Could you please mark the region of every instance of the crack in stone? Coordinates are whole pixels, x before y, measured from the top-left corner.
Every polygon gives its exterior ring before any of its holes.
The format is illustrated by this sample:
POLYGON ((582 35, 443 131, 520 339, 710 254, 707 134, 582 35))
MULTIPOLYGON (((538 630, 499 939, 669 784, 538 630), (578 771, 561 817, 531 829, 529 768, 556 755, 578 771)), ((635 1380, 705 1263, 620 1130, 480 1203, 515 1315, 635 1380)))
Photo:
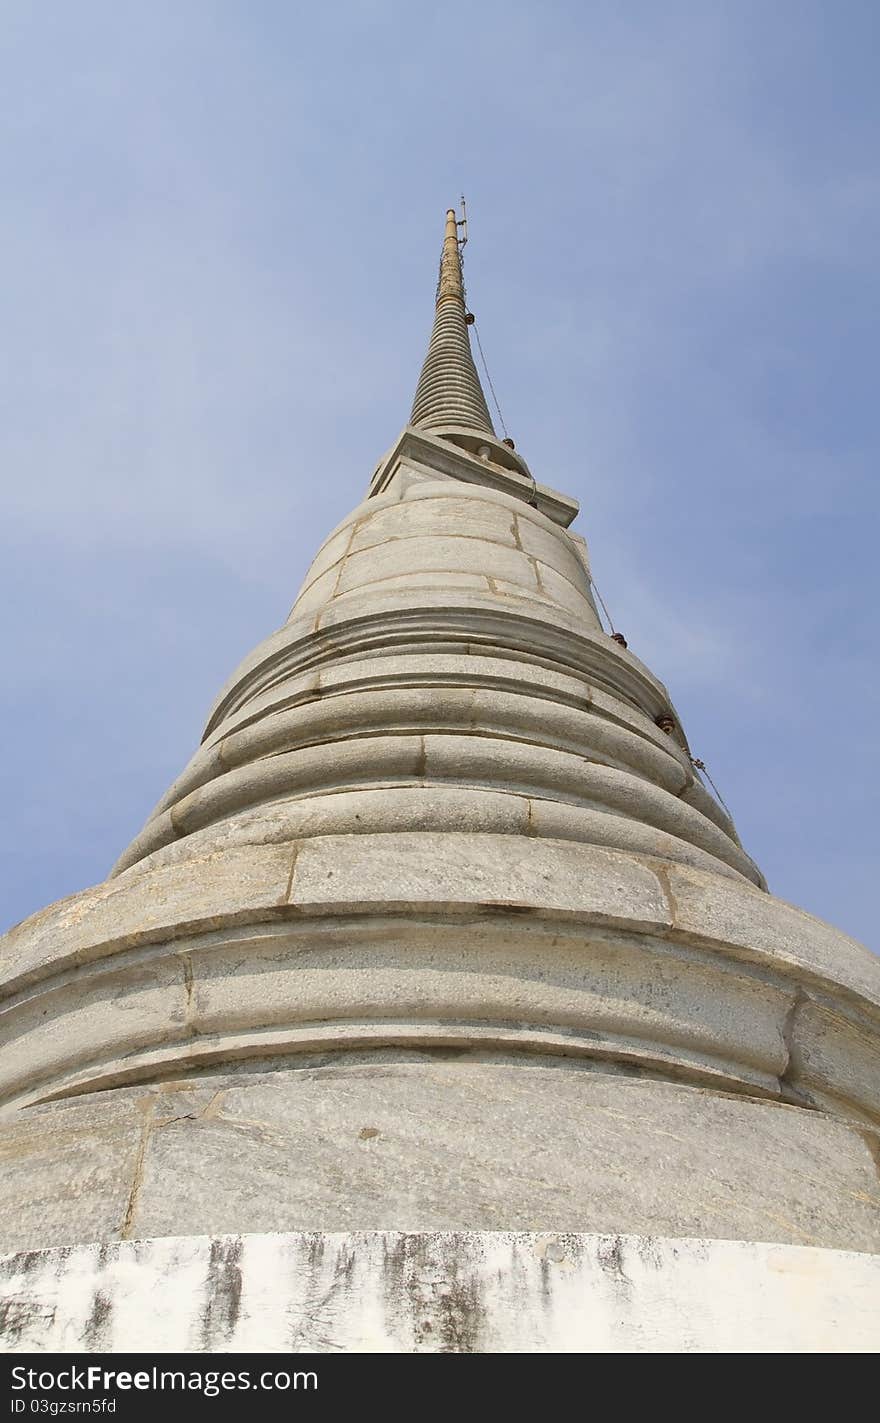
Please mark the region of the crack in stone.
POLYGON ((855 1127, 854 1129, 864 1142, 871 1157, 879 1178, 880 1176, 880 1134, 870 1128, 855 1127))
POLYGON ((427 774, 427 749, 424 736, 419 736, 419 748, 414 769, 414 775, 420 779, 424 779, 427 774))
POLYGON ((213 1094, 208 1103, 198 1110, 157 1119, 154 1123, 154 1128, 158 1130, 181 1121, 205 1121, 215 1119, 221 1116, 219 1105, 229 1089, 221 1088, 213 1094))
POLYGON ((538 591, 550 596, 542 581, 538 561, 534 556, 526 554, 525 556, 528 562, 531 566, 535 577, 538 591))
POLYGON ((290 871, 282 901, 283 904, 290 904, 292 895, 294 878, 299 856, 301 846, 298 842, 294 847, 293 852, 293 856, 290 871))
POLYGON ((795 995, 784 1020, 781 1031, 781 1036, 786 1054, 785 1062, 779 1077, 780 1084, 785 1083, 792 1068, 793 1038, 795 1019, 798 1012, 805 1003, 810 1001, 808 997, 802 990, 798 990, 795 995))
POLYGON ((153 1124, 156 1101, 155 1097, 151 1097, 146 1104, 140 1140, 136 1157, 133 1177, 125 1212, 120 1229, 120 1239, 130 1239, 139 1193, 142 1185, 147 1147, 153 1124))
POLYGON ((181 953, 179 957, 183 968, 185 995, 185 1026, 191 1032, 195 1031, 193 1019, 194 1011, 194 980, 191 956, 187 953, 181 953))
POLYGON ((658 881, 668 909, 672 928, 676 927, 678 916, 678 908, 667 870, 665 866, 656 863, 651 866, 651 871, 658 881))
MULTIPOLYGON (((329 603, 338 594, 340 582, 345 568, 346 562, 351 552, 352 546, 356 532, 364 520, 357 520, 352 527, 348 542, 342 555, 338 561, 338 569, 334 585, 326 602, 329 603)), ((316 629, 320 616, 320 609, 316 621, 316 629)), ((296 609, 296 602, 292 611, 296 609)), ((337 566, 331 564, 331 568, 337 566)), ((314 582, 318 581, 315 578, 314 582)))

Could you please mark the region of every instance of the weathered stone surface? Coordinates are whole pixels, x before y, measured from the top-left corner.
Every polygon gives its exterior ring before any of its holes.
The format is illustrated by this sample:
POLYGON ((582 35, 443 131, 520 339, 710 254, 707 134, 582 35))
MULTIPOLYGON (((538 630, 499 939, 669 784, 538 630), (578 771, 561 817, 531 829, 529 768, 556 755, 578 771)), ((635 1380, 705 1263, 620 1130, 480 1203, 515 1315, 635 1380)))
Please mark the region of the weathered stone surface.
POLYGON ((486 573, 529 588, 538 587, 534 563, 518 549, 474 537, 454 538, 432 535, 388 542, 378 547, 347 556, 341 570, 338 587, 340 593, 377 582, 392 576, 422 570, 433 570, 445 573, 486 573))
MULTIPOLYGON (((790 1077, 791 1014, 797 1000, 794 986, 710 955, 683 954, 673 945, 603 926, 613 918, 568 910, 557 886, 541 911, 505 901, 455 899, 423 873, 409 882, 410 901, 401 905, 380 888, 370 901, 313 902, 293 906, 293 919, 221 929, 95 963, 88 971, 49 980, 6 1011, 6 1096, 21 1103, 188 1070, 226 1059, 258 1061, 270 1055, 406 1046, 547 1055, 562 1061, 587 1059, 669 1069, 690 1080, 784 1096, 782 1073, 790 1077), (49 1050, 35 1061, 31 1041, 47 1037, 49 1050)), ((836 1083, 841 1104, 860 1099, 845 1071, 836 1083)))
POLYGON ((161 1089, 146 1110, 143 1092, 130 1090, 29 1110, 3 1122, 3 1148, 20 1173, 0 1175, 0 1248, 8 1251, 91 1239, 186 1234, 196 1219, 206 1233, 288 1230, 547 1230, 706 1236, 874 1251, 880 1247, 880 1188, 875 1158, 877 1134, 814 1111, 589 1070, 495 1065, 463 1057, 453 1063, 417 1053, 408 1063, 366 1054, 358 1064, 269 1071, 262 1079, 223 1077, 161 1089), (87 1199, 89 1231, 67 1202, 87 1199), (27 1185, 38 1168, 40 1187, 27 1185))
POLYGON ((590 704, 598 714, 610 721, 625 727, 662 750, 664 754, 677 760, 689 785, 695 783, 694 772, 687 753, 676 740, 660 731, 655 722, 628 702, 622 701, 619 697, 611 696, 595 687, 590 687, 590 704))
POLYGON ((673 899, 676 930, 699 939, 710 938, 755 954, 770 953, 776 960, 793 964, 803 973, 834 981, 845 980, 853 989, 874 1004, 880 1003, 880 960, 859 943, 795 907, 740 883, 709 877, 676 865, 669 868, 668 881, 673 899))
POLYGON ((589 847, 560 842, 523 841, 467 834, 438 836, 424 832, 365 838, 325 837, 304 842, 298 853, 290 893, 290 902, 298 906, 335 905, 350 908, 375 902, 406 905, 410 911, 439 902, 522 906, 534 913, 549 908, 585 919, 613 920, 634 927, 658 927, 670 923, 668 906, 659 883, 651 871, 626 857, 589 847))
MULTIPOLYGON (((454 479, 455 499, 490 501, 509 510, 512 515, 527 517, 534 524, 553 535, 559 532, 560 524, 538 510, 524 506, 522 498, 500 489, 490 489, 483 485, 476 485, 463 480, 454 479)), ((439 497, 448 498, 450 493, 450 475, 421 481, 408 487, 403 494, 403 499, 407 502, 435 499, 439 497)), ((446 454, 452 461, 450 469, 454 469, 458 456, 447 447, 446 454)))
POLYGON ((434 687, 384 687, 355 689, 267 715, 223 739, 218 752, 224 771, 285 751, 312 744, 346 742, 359 736, 446 730, 472 735, 478 726, 480 739, 507 740, 565 750, 639 775, 677 796, 688 780, 680 763, 651 741, 592 713, 589 707, 574 708, 506 690, 471 687, 434 687))
MULTIPOLYGON (((469 798, 423 802, 423 820, 407 818, 399 790, 389 786, 384 823, 377 791, 359 833, 332 834, 332 798, 317 796, 304 807, 300 839, 285 839, 281 806, 262 833, 279 844, 207 842, 200 852, 119 876, 112 939, 104 913, 81 912, 76 957, 49 958, 42 918, 18 931, 18 953, 0 1026, 5 1044, 4 1099, 25 1104, 58 1093, 111 1087, 232 1060, 408 1046, 617 1062, 878 1120, 880 1084, 872 1070, 880 965, 829 929, 825 972, 791 942, 800 916, 782 906, 779 940, 724 940, 716 909, 720 877, 653 855, 625 853, 580 842, 576 825, 557 840, 559 807, 500 793, 487 795, 481 833, 432 828, 435 813, 452 825, 470 822, 469 798), (710 912, 679 926, 678 869, 692 892, 704 888, 710 912)), ((766 897, 742 885, 747 908, 758 913, 766 897)), ((360 817, 356 792, 346 800, 344 815, 360 817)))
POLYGON ((509 921, 487 914, 460 918, 459 923, 413 926, 385 918, 372 927, 346 920, 302 933, 264 932, 248 941, 212 942, 192 951, 192 1027, 202 1037, 237 1034, 237 1052, 244 1054, 247 1031, 255 1029, 250 1056, 259 1056, 264 1030, 278 1027, 273 1046, 293 1051, 363 1042, 558 1054, 563 1062, 584 1057, 678 1065, 680 1073, 776 1092, 789 1055, 784 1033, 794 999, 793 989, 733 971, 706 958, 698 963, 661 950, 557 924, 554 930, 518 931, 509 921))
POLYGON ((633 854, 672 859, 715 874, 737 877, 739 872, 677 837, 616 814, 511 793, 450 785, 418 784, 355 789, 274 802, 235 814, 165 845, 135 866, 133 872, 217 852, 236 845, 281 843, 318 835, 392 833, 415 830, 526 835, 582 842, 633 854))
POLYGON ((541 616, 545 610, 552 614, 564 606, 548 593, 541 590, 537 582, 537 568, 535 585, 528 586, 493 577, 487 582, 492 595, 500 605, 512 606, 524 615, 541 616))
POLYGON ((292 865, 292 853, 284 847, 266 846, 240 850, 139 875, 110 881, 63 901, 22 922, 0 941, 0 972, 7 991, 20 987, 48 969, 57 971, 99 956, 105 946, 116 951, 161 938, 182 936, 196 928, 260 917, 286 903, 292 865))
MULTIPOLYGON (((377 590, 385 594, 404 592, 415 594, 425 590, 462 591, 472 591, 483 594, 491 590, 491 581, 483 574, 476 572, 450 572, 437 568, 425 567, 420 569, 390 575, 376 581, 377 590)), ((359 606, 363 606, 363 592, 366 585, 352 582, 352 586, 341 589, 333 594, 334 608, 357 601, 359 606)))
POLYGON ((102 1063, 179 1038, 186 1027, 188 1000, 185 965, 177 955, 141 963, 129 963, 115 972, 74 976, 44 990, 27 993, 0 1014, 0 1100, 45 1083, 48 1090, 69 1073, 86 1066, 97 1056, 102 1063))
MULTIPOLYGON (((317 613, 314 626, 319 630, 338 630, 340 625, 370 615, 385 620, 399 613, 411 616, 416 609, 432 620, 437 612, 454 609, 459 616, 463 614, 478 618, 482 614, 509 613, 509 602, 488 590, 484 593, 474 590, 449 588, 445 586, 426 587, 417 594, 385 590, 381 583, 349 589, 352 595, 343 602, 335 599, 317 613)), ((533 567, 523 555, 518 556, 525 561, 516 567, 517 581, 508 581, 511 587, 520 589, 530 598, 541 599, 539 620, 577 636, 581 634, 584 622, 583 611, 572 612, 540 592, 533 567)))
POLYGON ((705 852, 673 835, 618 814, 536 798, 529 798, 528 834, 557 839, 571 839, 639 855, 671 859, 714 874, 738 878, 740 873, 705 852))
MULTIPOLYGON (((476 833, 529 834, 529 800, 512 794, 455 787, 416 784, 325 793, 258 806, 191 833, 158 851, 128 873, 242 845, 291 842, 317 835, 392 833, 427 829, 438 833, 456 831, 476 833)), ((569 834, 558 834, 556 838, 580 839, 574 826, 569 834)))
POLYGON ((861 1014, 849 1019, 827 1002, 820 1004, 803 996, 799 1001, 789 1030, 791 1059, 788 1070, 789 1079, 818 1104, 835 1111, 845 1099, 848 1113, 861 1106, 868 1120, 877 1120, 876 1104, 880 1101, 880 1061, 876 1049, 878 1021, 861 1014))
POLYGON ((192 759, 190 765, 159 804, 160 809, 223 770, 215 749, 218 742, 243 725, 252 725, 282 709, 286 710, 358 690, 431 687, 435 701, 442 701, 444 694, 466 686, 489 694, 514 693, 581 710, 591 708, 603 720, 625 729, 657 748, 665 758, 675 758, 688 782, 694 779, 686 755, 672 738, 663 735, 652 721, 629 704, 596 689, 583 678, 532 663, 518 663, 506 658, 481 656, 472 652, 465 656, 435 648, 428 652, 402 654, 386 653, 383 657, 344 662, 308 672, 294 673, 248 701, 239 711, 226 718, 192 759))
POLYGON ((124 1235, 132 1192, 138 1180, 148 1116, 153 1108, 153 1097, 115 1093, 69 1105, 53 1106, 46 1110, 21 1112, 0 1124, 0 1250, 39 1249, 48 1241, 63 1245, 84 1241, 109 1241, 124 1235))
MULTIPOLYGON (((392 1353, 875 1352, 880 1257, 790 1246, 651 1236, 495 1232, 418 1234, 351 1232, 154 1239, 8 1257, 0 1262, 0 1294, 5 1306, 8 1347, 13 1351, 173 1352, 297 1353, 380 1352, 392 1353)), ((297 1370, 299 1392, 320 1388, 320 1371, 297 1370)))
POLYGON ((535 508, 560 527, 568 526, 577 512, 577 502, 536 482, 522 459, 495 440, 490 440, 491 450, 484 437, 453 424, 429 432, 410 425, 401 432, 396 445, 380 463, 370 483, 371 497, 381 490, 394 490, 403 475, 407 481, 407 493, 413 482, 426 483, 449 479, 472 488, 482 497, 503 494, 528 507, 536 498, 535 508), (478 453, 478 448, 489 449, 489 458, 483 458, 478 453))
POLYGON ((375 736, 351 739, 334 746, 331 753, 325 745, 307 746, 230 769, 223 776, 185 796, 172 810, 173 822, 178 834, 186 834, 250 807, 287 796, 351 789, 359 785, 419 780, 424 758, 421 737, 412 732, 397 736, 375 736))
POLYGON ((586 577, 581 573, 580 577, 572 578, 566 577, 548 564, 535 560, 535 569, 539 587, 543 593, 562 606, 568 608, 576 615, 593 619, 593 610, 588 598, 588 587, 586 577))
MULTIPOLYGON (((428 780, 452 781, 495 789, 505 786, 522 794, 609 810, 681 837, 752 878, 756 873, 748 857, 711 822, 673 796, 627 772, 554 748, 540 747, 511 740, 498 740, 437 734, 424 735, 424 775, 428 780)), ((390 745, 383 749, 390 758, 394 755, 390 745)))
POLYGON ((341 616, 320 615, 327 627, 318 627, 315 615, 297 618, 262 643, 239 667, 222 691, 210 715, 206 735, 211 737, 222 720, 281 679, 332 661, 410 650, 453 651, 452 638, 462 651, 516 657, 526 664, 537 661, 569 675, 585 673, 599 688, 630 703, 651 718, 669 707, 668 693, 640 662, 579 617, 575 626, 560 609, 531 614, 525 609, 515 614, 499 597, 443 596, 441 590, 427 590, 415 600, 380 598, 375 591, 361 606, 349 602, 341 616))
POLYGON ((510 548, 519 547, 513 517, 507 506, 490 498, 461 500, 454 485, 448 483, 445 496, 430 501, 404 502, 367 517, 360 522, 352 539, 350 552, 355 553, 394 541, 416 538, 473 538, 502 544, 510 548))
POLYGON ((533 517, 533 511, 518 510, 515 516, 517 542, 526 554, 553 568, 575 585, 586 584, 586 570, 582 555, 576 546, 570 532, 548 527, 544 521, 533 517))
MULTIPOLYGON (((273 688, 249 701, 246 717, 252 719, 274 711, 280 699, 333 696, 337 693, 372 686, 426 686, 443 689, 467 686, 493 688, 537 696, 575 706, 587 705, 593 696, 589 683, 581 677, 535 664, 525 664, 506 658, 482 656, 475 652, 449 652, 433 647, 430 652, 403 653, 387 652, 379 659, 374 657, 343 661, 285 679, 281 688, 273 688)), ((604 715, 615 716, 661 745, 667 741, 652 723, 629 707, 605 697, 602 709, 604 715)), ((227 719, 215 735, 223 735, 234 729, 241 714, 227 719)))
POLYGON ((692 806, 718 826, 739 845, 739 841, 732 821, 723 809, 696 777, 692 776, 686 789, 681 792, 681 798, 687 804, 692 806))

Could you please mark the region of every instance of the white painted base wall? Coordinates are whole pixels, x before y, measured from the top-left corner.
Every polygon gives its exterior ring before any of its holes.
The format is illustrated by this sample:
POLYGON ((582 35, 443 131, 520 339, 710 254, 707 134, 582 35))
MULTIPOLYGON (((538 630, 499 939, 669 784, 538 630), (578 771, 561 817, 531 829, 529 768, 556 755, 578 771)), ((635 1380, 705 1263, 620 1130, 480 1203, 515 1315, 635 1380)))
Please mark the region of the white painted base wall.
POLYGON ((359 1232, 165 1238, 24 1252, 0 1258, 0 1313, 5 1351, 135 1352, 874 1352, 880 1349, 880 1256, 828 1249, 720 1240, 579 1234, 359 1232))

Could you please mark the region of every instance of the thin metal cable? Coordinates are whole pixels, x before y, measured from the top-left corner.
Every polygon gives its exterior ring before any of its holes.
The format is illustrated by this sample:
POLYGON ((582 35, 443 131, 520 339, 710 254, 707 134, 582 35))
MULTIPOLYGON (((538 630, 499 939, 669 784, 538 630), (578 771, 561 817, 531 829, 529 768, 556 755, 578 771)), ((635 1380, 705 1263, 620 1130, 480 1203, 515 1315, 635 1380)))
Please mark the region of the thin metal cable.
POLYGON ((614 625, 607 607, 595 581, 590 574, 590 583, 596 594, 600 604, 604 612, 612 634, 615 632, 614 625))
MULTIPOLYGON (((693 756, 688 753, 691 763, 697 771, 705 777, 711 787, 716 799, 732 821, 733 815, 702 760, 693 756)), ((591 574, 590 583, 598 599, 613 635, 615 631, 610 614, 599 589, 591 574)))
POLYGON ((474 331, 483 367, 498 415, 499 421, 505 438, 509 438, 509 434, 504 419, 487 364, 483 350, 478 327, 474 321, 474 331))
POLYGON ((716 798, 731 820, 733 820, 732 812, 730 810, 702 760, 698 758, 690 757, 692 765, 701 773, 705 776, 713 790, 716 798))

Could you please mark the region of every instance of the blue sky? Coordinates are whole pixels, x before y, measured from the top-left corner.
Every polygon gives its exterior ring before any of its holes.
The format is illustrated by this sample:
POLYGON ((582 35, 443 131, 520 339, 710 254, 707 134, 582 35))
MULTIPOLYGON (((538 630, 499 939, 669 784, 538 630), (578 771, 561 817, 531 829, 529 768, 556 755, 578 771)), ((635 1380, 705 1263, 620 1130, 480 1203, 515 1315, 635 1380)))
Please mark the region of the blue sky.
POLYGON ((632 648, 662 678, 773 890, 876 946, 878 304, 880 87, 876 82, 880 6, 855 0, 669 3, 370 0, 316 6, 271 0, 5 1, 0 8, 0 225, 3 265, 0 409, 3 725, 0 921, 8 923, 102 878, 197 744, 210 702, 241 656, 283 621, 315 547, 362 495, 372 467, 405 420, 428 335, 444 210, 464 190, 471 215, 466 280, 508 426, 539 479, 577 496, 599 588, 632 648))

